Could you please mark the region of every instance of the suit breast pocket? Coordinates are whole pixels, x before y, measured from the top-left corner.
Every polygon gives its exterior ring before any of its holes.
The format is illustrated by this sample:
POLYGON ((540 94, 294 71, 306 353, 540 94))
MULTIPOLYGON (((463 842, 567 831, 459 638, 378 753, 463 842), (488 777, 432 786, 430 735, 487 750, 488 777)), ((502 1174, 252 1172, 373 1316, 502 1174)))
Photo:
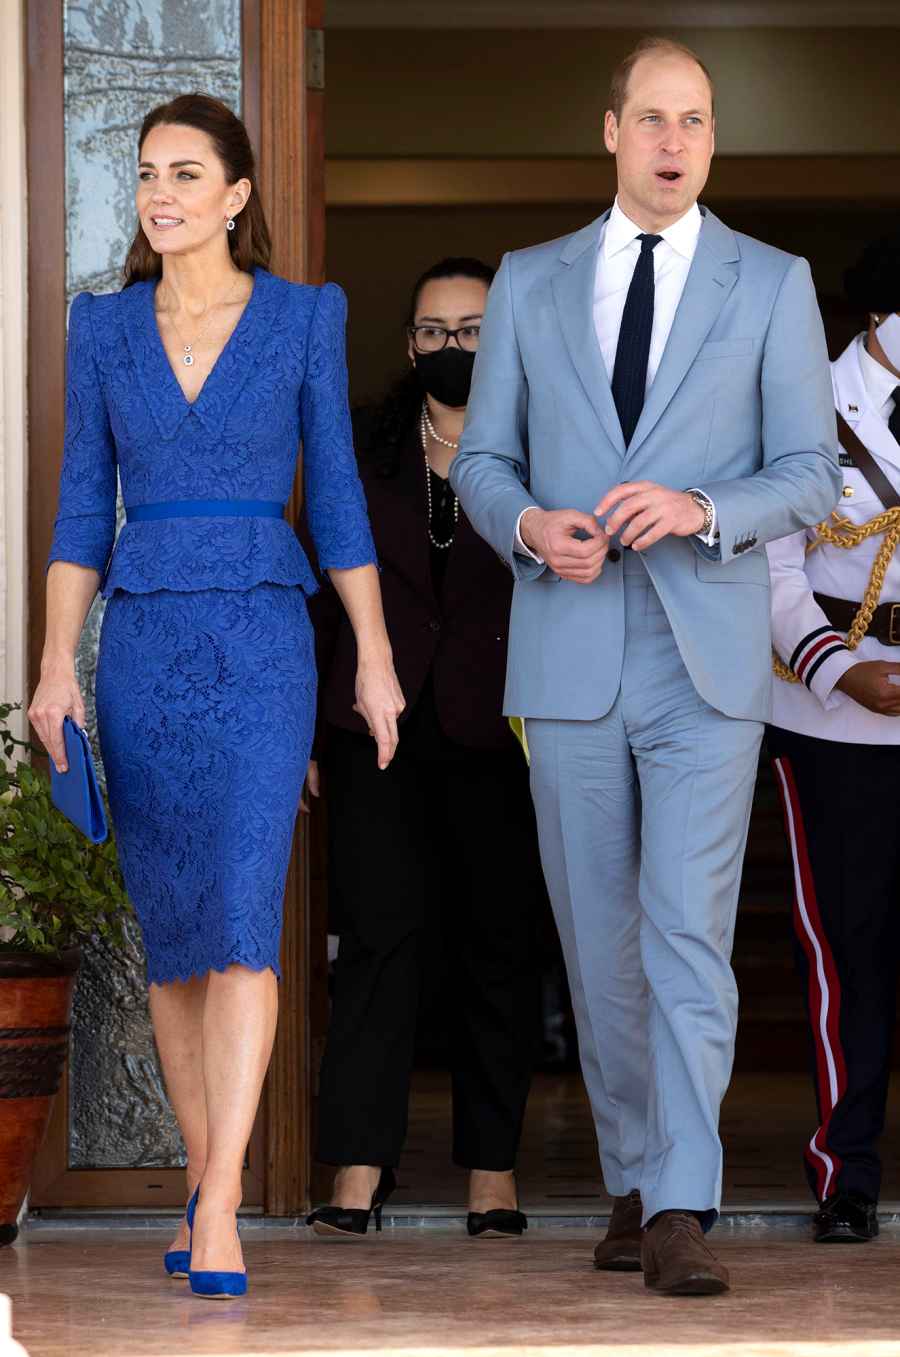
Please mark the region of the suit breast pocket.
POLYGON ((724 339, 708 341, 701 345, 695 361, 702 361, 710 359, 717 359, 743 357, 749 356, 754 353, 755 343, 754 339, 724 339))

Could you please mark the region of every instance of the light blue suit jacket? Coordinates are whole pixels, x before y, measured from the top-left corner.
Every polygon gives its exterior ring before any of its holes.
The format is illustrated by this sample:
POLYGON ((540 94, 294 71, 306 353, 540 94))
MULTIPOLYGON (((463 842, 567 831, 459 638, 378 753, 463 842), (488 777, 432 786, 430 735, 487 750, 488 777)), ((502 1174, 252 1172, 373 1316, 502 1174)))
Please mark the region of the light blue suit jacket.
POLYGON ((461 449, 451 468, 451 483, 472 523, 510 565, 516 578, 510 628, 505 712, 528 717, 585 720, 601 718, 614 703, 621 679, 625 627, 622 564, 607 562, 599 579, 589 586, 569 582, 514 550, 517 518, 526 507, 593 509, 605 492, 620 482, 647 479, 677 489, 700 487, 715 501, 722 546, 714 552, 695 539, 667 537, 642 553, 692 680, 703 699, 731 717, 766 720, 771 710, 769 576, 764 544, 827 517, 841 489, 830 371, 821 319, 807 262, 732 231, 705 208, 704 217, 694 258, 666 347, 630 446, 626 449, 594 326, 593 297, 598 248, 607 214, 570 236, 505 256, 489 295, 461 449))

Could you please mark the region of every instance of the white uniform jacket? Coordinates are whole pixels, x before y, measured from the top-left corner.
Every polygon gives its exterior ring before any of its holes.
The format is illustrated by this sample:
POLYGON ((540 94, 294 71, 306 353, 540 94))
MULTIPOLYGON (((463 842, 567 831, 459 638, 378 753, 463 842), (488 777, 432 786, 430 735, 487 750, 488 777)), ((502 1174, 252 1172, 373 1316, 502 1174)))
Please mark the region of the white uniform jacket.
MULTIPOLYGON (((900 744, 900 719, 873 713, 834 687, 845 671, 857 661, 879 659, 900 663, 900 647, 886 646, 867 636, 853 653, 844 645, 844 633, 836 631, 814 599, 814 592, 859 603, 868 586, 872 565, 883 538, 877 534, 849 550, 823 543, 807 555, 805 546, 817 536, 814 527, 767 544, 771 578, 773 638, 775 649, 802 682, 796 684, 775 678, 772 724, 798 733, 828 740, 869 744, 900 744)), ((831 366, 836 407, 872 455, 893 486, 900 491, 900 446, 889 429, 884 404, 894 378, 884 368, 876 392, 870 366, 868 380, 863 365, 873 364, 859 335, 831 366)), ((881 512, 884 507, 842 447, 843 494, 836 511, 855 523, 864 523, 881 512)), ((880 602, 900 602, 900 551, 889 563, 880 602)), ((900 636, 900 605, 896 616, 900 636)))

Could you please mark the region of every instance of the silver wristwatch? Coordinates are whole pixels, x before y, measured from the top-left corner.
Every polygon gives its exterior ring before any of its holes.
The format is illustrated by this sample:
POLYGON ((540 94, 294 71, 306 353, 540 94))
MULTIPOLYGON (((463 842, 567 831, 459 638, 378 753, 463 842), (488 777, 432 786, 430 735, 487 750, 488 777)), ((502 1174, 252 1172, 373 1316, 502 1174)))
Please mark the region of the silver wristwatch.
POLYGON ((687 492, 696 503, 704 510, 704 520, 702 529, 698 530, 697 535, 705 538, 709 537, 712 531, 715 518, 715 511, 712 501, 701 490, 692 489, 687 492))

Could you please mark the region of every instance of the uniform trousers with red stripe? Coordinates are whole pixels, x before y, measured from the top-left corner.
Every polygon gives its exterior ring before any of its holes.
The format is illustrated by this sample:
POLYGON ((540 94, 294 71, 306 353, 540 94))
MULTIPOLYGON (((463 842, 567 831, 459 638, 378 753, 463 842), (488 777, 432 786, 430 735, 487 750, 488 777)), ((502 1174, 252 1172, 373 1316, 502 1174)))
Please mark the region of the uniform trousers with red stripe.
POLYGON ((828 741, 770 727, 766 737, 781 795, 793 861, 795 889, 794 916, 795 951, 806 999, 819 1123, 805 1150, 805 1166, 813 1193, 820 1202, 838 1192, 856 1192, 873 1201, 878 1200, 881 1176, 878 1145, 884 1126, 895 1017, 900 900, 900 747, 828 741))

